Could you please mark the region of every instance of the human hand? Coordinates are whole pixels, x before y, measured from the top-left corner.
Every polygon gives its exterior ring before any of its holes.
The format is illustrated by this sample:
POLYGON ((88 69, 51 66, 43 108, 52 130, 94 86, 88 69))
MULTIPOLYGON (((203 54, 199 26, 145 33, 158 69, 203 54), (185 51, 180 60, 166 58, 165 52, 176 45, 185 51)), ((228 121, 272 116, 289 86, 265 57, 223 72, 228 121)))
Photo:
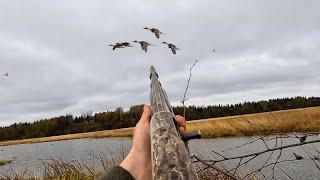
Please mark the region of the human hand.
MULTIPOLYGON (((151 146, 150 127, 151 113, 151 109, 149 105, 145 105, 141 117, 134 130, 132 147, 127 157, 121 162, 120 166, 129 171, 134 178, 138 180, 143 179, 151 179, 152 168, 151 165, 151 146)), ((180 116, 176 116, 177 124, 178 124, 180 133, 183 134, 186 129, 186 122, 184 117, 180 116)))

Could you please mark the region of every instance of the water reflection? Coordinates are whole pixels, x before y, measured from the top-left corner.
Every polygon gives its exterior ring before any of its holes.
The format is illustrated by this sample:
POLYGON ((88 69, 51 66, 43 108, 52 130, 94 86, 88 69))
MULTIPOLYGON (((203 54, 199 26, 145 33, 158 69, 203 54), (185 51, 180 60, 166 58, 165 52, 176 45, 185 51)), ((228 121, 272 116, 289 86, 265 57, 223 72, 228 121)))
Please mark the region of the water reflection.
MULTIPOLYGON (((98 169, 102 169, 100 162, 95 157, 100 155, 107 158, 114 157, 120 157, 124 156, 129 152, 132 142, 131 138, 103 138, 99 139, 85 139, 69 140, 54 142, 49 142, 34 144, 25 144, 0 147, 0 159, 6 159, 13 160, 11 164, 0 167, 1 170, 7 170, 11 168, 18 170, 27 168, 34 171, 38 175, 42 175, 44 168, 42 161, 47 161, 52 159, 77 160, 88 162, 93 165, 98 169)), ((253 140, 258 137, 232 137, 228 138, 221 138, 194 140, 190 141, 189 148, 191 152, 200 155, 205 159, 209 159, 218 158, 218 156, 212 152, 212 150, 221 151, 253 140)), ((279 166, 284 170, 292 177, 296 179, 317 179, 320 177, 319 170, 316 169, 312 161, 301 160, 299 163, 286 163, 279 166)), ((236 155, 247 154, 251 152, 255 152, 265 150, 265 145, 261 142, 256 142, 243 147, 224 152, 224 154, 229 156, 236 155)), ((307 158, 306 152, 300 147, 295 147, 284 150, 281 158, 286 159, 294 159, 292 152, 295 152, 307 158)), ((256 159, 249 164, 249 168, 252 170, 259 168, 269 155, 267 154, 256 159)), ((317 144, 303 146, 313 154, 315 149, 320 150, 320 145, 317 144)), ((277 179, 288 179, 285 174, 283 174, 279 168, 276 168, 277 179)), ((298 139, 284 139, 283 144, 288 144, 297 143, 298 139)), ((233 167, 239 162, 234 160, 224 164, 227 168, 233 167)), ((265 175, 271 175, 271 167, 263 171, 265 175)), ((274 141, 267 144, 270 147, 274 146, 274 141)), ((272 156, 272 158, 276 158, 278 154, 275 152, 272 156)), ((243 168, 239 174, 246 172, 243 168)), ((320 137, 312 137, 316 139, 320 137)))

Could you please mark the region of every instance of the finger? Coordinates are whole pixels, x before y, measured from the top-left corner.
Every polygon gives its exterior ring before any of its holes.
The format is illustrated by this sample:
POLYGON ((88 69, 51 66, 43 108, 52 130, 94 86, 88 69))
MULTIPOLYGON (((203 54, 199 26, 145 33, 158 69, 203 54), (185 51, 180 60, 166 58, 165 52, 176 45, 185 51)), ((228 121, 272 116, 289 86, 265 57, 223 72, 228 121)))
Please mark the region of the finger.
POLYGON ((185 128, 183 127, 179 127, 179 131, 181 135, 182 134, 183 135, 185 131, 185 128))
POLYGON ((144 105, 143 112, 140 119, 140 122, 150 122, 151 116, 151 110, 150 106, 146 105, 144 105))
POLYGON ((174 116, 176 117, 176 121, 179 127, 184 127, 182 128, 186 129, 186 121, 184 117, 179 115, 174 116))

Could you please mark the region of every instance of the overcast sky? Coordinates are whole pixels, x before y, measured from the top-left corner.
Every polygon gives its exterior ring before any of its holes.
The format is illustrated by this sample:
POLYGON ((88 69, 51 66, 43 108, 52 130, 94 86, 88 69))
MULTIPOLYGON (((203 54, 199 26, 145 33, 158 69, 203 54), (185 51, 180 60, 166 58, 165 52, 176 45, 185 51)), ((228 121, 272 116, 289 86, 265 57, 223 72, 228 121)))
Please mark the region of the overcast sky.
POLYGON ((51 1, 47 0, 27 1, 1 0, 0 5, 0 74, 9 73, 8 77, 1 75, 0 82, 0 126, 8 125, 17 122, 33 121, 68 113, 79 115, 90 110, 97 112, 139 104, 149 103, 149 80, 148 76, 150 65, 154 65, 172 104, 177 106, 182 98, 188 76, 188 70, 196 57, 199 61, 194 70, 188 95, 187 105, 211 105, 263 100, 275 98, 298 96, 320 96, 320 1, 277 0, 259 1, 237 1, 187 0, 175 1, 169 0, 155 1, 147 0, 109 1, 97 0, 93 1, 85 0, 51 1), (145 40, 158 46, 151 47, 146 55, 138 46, 112 51, 108 44, 120 41, 132 41, 135 40, 145 40), (158 28, 165 33, 159 40, 150 32, 143 29, 144 26, 158 28), (163 41, 172 42, 182 49, 175 55, 164 45, 160 43, 163 41), (217 49, 214 54, 211 49, 217 49))

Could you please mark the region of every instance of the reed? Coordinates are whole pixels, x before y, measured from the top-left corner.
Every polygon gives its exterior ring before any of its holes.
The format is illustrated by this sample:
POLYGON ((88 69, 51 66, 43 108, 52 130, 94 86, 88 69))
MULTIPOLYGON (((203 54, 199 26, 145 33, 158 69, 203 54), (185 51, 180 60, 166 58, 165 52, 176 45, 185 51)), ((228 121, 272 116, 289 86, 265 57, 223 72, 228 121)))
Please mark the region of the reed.
MULTIPOLYGON (((44 170, 43 175, 37 175, 32 171, 28 169, 24 169, 23 171, 18 171, 13 169, 4 171, 0 171, 0 179, 17 180, 23 180, 27 179, 32 180, 38 180, 42 179, 47 180, 57 180, 55 179, 64 180, 76 179, 79 180, 92 180, 97 179, 97 177, 108 171, 111 167, 119 164, 123 160, 124 156, 120 155, 109 158, 105 158, 105 156, 98 156, 94 158, 100 162, 102 166, 102 170, 98 170, 88 162, 81 160, 77 160, 69 161, 61 159, 52 159, 47 161, 43 161, 44 170)), ((208 169, 198 174, 200 180, 215 179, 228 179, 226 178, 220 178, 224 176, 211 169, 208 169)))
POLYGON ((43 164, 45 168, 44 175, 43 174, 44 179, 62 179, 60 180, 69 179, 75 179, 80 180, 95 179, 101 172, 98 171, 91 166, 86 162, 80 161, 68 161, 60 159, 61 160, 55 160, 53 159, 49 162, 43 162, 43 164))
POLYGON ((36 176, 33 172, 28 170, 27 168, 20 171, 21 170, 14 169, 11 167, 8 169, 0 169, 0 179, 13 180, 21 180, 25 179, 32 180, 36 180, 40 179, 40 178, 36 176))

